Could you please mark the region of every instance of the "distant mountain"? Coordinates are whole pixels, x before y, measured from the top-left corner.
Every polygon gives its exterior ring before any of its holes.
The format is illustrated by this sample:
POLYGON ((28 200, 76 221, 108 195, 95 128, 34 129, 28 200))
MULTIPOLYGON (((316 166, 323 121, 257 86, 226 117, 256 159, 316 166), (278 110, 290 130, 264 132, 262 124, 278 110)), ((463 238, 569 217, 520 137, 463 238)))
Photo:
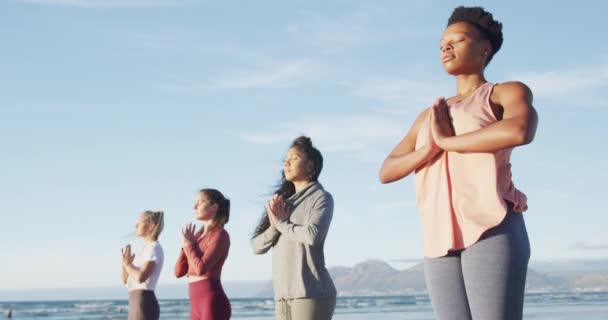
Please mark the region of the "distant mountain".
MULTIPOLYGON (((358 264, 351 268, 340 267, 329 269, 340 295, 344 296, 361 295, 384 295, 407 294, 426 294, 427 292, 424 275, 424 269, 422 264, 400 271, 393 268, 385 262, 372 260, 358 264)), ((528 269, 526 288, 527 293, 542 292, 573 291, 608 291, 608 271, 592 273, 587 271, 583 272, 555 273, 541 273, 532 269, 528 269)))
MULTIPOLYGON (((395 269, 385 262, 376 260, 368 260, 351 267, 330 267, 329 271, 335 283, 340 296, 366 296, 426 294, 426 287, 423 266, 419 264, 403 270, 395 269)), ((526 289, 527 293, 550 292, 582 292, 603 291, 608 292, 608 260, 566 261, 532 262, 528 271, 526 289)), ((63 300, 126 299, 127 293, 124 287, 115 286, 102 288, 69 288, 47 289, 0 289, 0 301, 63 300)), ((272 283, 268 281, 223 281, 224 289, 230 298, 273 297, 272 283)), ((156 295, 161 299, 188 299, 187 283, 178 283, 159 284, 156 295)))
MULTIPOLYGON (((404 270, 397 270, 385 262, 376 260, 369 260, 350 267, 333 267, 329 269, 340 296, 367 296, 390 295, 421 294, 427 294, 423 265, 419 264, 404 270)), ((582 272, 575 272, 573 268, 569 268, 569 272, 552 273, 538 272, 533 269, 528 269, 526 288, 527 293, 543 292, 586 291, 608 291, 608 270, 602 271, 596 268, 597 272, 590 272, 588 267, 582 272)), ((268 283, 258 295, 263 296, 272 296, 272 285, 268 283)), ((555 265, 553 269, 566 270, 555 265)), ((575 265, 569 261, 570 266, 575 265)))
POLYGON ((579 274, 587 274, 608 273, 608 259, 577 259, 575 260, 552 260, 532 261, 529 266, 531 268, 540 272, 555 274, 568 274, 572 273, 579 274))
POLYGON ((422 266, 420 265, 401 271, 395 269, 385 262, 374 260, 370 260, 358 264, 351 268, 340 267, 328 269, 341 296, 369 295, 387 295, 410 294, 425 291, 426 288, 422 266))

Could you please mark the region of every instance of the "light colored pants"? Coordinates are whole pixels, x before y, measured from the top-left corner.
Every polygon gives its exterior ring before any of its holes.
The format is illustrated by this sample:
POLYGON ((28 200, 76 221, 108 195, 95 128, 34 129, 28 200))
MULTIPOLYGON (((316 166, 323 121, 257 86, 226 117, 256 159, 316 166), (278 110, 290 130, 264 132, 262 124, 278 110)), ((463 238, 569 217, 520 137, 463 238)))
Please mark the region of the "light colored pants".
POLYGON ((329 297, 325 298, 321 298, 313 299, 305 298, 285 300, 275 301, 275 314, 277 320, 331 320, 332 318, 336 303, 336 297, 329 297))
POLYGON ((508 212, 506 217, 500 225, 487 231, 478 242, 460 252, 451 253, 444 257, 436 258, 424 258, 425 267, 426 281, 434 311, 437 320, 521 320, 523 311, 524 295, 528 261, 530 256, 530 246, 522 214, 517 212, 508 212))

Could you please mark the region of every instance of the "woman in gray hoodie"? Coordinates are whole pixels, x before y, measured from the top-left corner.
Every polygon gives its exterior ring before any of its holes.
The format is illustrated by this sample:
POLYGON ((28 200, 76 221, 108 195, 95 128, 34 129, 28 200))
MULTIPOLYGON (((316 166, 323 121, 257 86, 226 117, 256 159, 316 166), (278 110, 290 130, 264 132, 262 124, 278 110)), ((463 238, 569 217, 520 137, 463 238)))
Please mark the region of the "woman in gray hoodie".
POLYGON ((302 136, 294 140, 284 159, 282 177, 278 188, 266 205, 266 210, 252 237, 252 246, 255 254, 264 254, 272 248, 272 267, 276 320, 328 320, 332 318, 336 302, 336 290, 332 280, 325 266, 324 251, 324 244, 333 214, 333 199, 330 193, 324 190, 318 180, 323 164, 323 156, 312 144, 310 138, 302 136))

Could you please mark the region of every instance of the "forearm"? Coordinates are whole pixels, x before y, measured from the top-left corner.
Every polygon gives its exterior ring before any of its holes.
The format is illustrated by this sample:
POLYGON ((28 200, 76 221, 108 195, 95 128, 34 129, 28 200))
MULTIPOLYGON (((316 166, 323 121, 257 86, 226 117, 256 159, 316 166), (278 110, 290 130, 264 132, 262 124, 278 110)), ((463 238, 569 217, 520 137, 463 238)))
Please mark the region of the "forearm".
POLYGON ((121 279, 123 284, 127 284, 128 274, 124 266, 121 269, 121 279))
POLYGON ((521 121, 517 121, 512 119, 504 119, 484 128, 460 135, 445 138, 441 141, 437 141, 438 146, 447 151, 464 153, 483 152, 493 152, 498 150, 526 144, 532 141, 534 135, 530 135, 525 125, 521 124, 521 121))
POLYGON ((389 155, 383 163, 379 175, 380 181, 383 183, 390 183, 401 179, 407 176, 432 159, 435 154, 428 145, 421 148, 403 155, 389 155))
POLYGON ((139 277, 140 279, 142 273, 140 269, 136 267, 131 264, 123 264, 123 276, 125 276, 125 281, 126 283, 126 278, 130 278, 138 280, 139 283, 139 277))
POLYGON ((201 276, 209 272, 227 252, 229 244, 227 239, 222 238, 210 242, 203 253, 199 249, 195 244, 184 246, 184 253, 187 259, 190 269, 194 271, 194 275, 201 276))
POLYGON ((308 221, 304 224, 295 224, 287 219, 278 221, 277 220, 276 227, 283 237, 287 237, 293 241, 311 246, 315 246, 323 243, 328 231, 333 215, 333 199, 328 193, 316 200, 311 209, 308 221))
POLYGON ((186 275, 188 270, 188 263, 184 253, 183 250, 179 250, 181 251, 176 262, 174 269, 174 273, 177 278, 180 278, 186 275))
POLYGON ((272 225, 262 233, 252 239, 252 248, 255 254, 262 254, 267 253, 269 249, 275 245, 277 240, 280 235, 279 231, 272 225))
POLYGON ((281 234, 296 242, 305 244, 310 246, 315 245, 319 243, 322 237, 319 233, 319 228, 316 224, 300 225, 292 223, 287 220, 277 222, 277 228, 280 230, 281 234))

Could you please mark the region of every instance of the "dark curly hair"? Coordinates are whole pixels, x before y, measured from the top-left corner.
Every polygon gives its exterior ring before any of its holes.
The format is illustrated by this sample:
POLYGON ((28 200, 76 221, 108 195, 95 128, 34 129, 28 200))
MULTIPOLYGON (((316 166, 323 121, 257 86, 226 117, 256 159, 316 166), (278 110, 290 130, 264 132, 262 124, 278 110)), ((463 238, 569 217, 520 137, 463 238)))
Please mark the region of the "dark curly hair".
POLYGON ((487 66, 492 59, 494 55, 498 52, 501 47, 503 42, 502 23, 494 19, 492 14, 481 7, 468 7, 460 6, 455 8, 448 20, 447 26, 460 22, 466 22, 477 28, 484 39, 489 41, 492 47, 492 51, 489 55, 485 65, 487 66))
MULTIPOLYGON (((300 136, 293 141, 289 149, 294 148, 306 155, 306 159, 311 162, 311 166, 309 176, 310 181, 317 182, 323 167, 323 157, 320 151, 314 147, 310 138, 305 136, 300 136)), ((285 200, 295 194, 295 188, 294 184, 286 179, 283 171, 281 171, 281 178, 277 184, 276 189, 273 193, 282 196, 285 200)), ((270 225, 268 214, 265 210, 253 234, 252 238, 254 238, 265 231, 270 225)))

